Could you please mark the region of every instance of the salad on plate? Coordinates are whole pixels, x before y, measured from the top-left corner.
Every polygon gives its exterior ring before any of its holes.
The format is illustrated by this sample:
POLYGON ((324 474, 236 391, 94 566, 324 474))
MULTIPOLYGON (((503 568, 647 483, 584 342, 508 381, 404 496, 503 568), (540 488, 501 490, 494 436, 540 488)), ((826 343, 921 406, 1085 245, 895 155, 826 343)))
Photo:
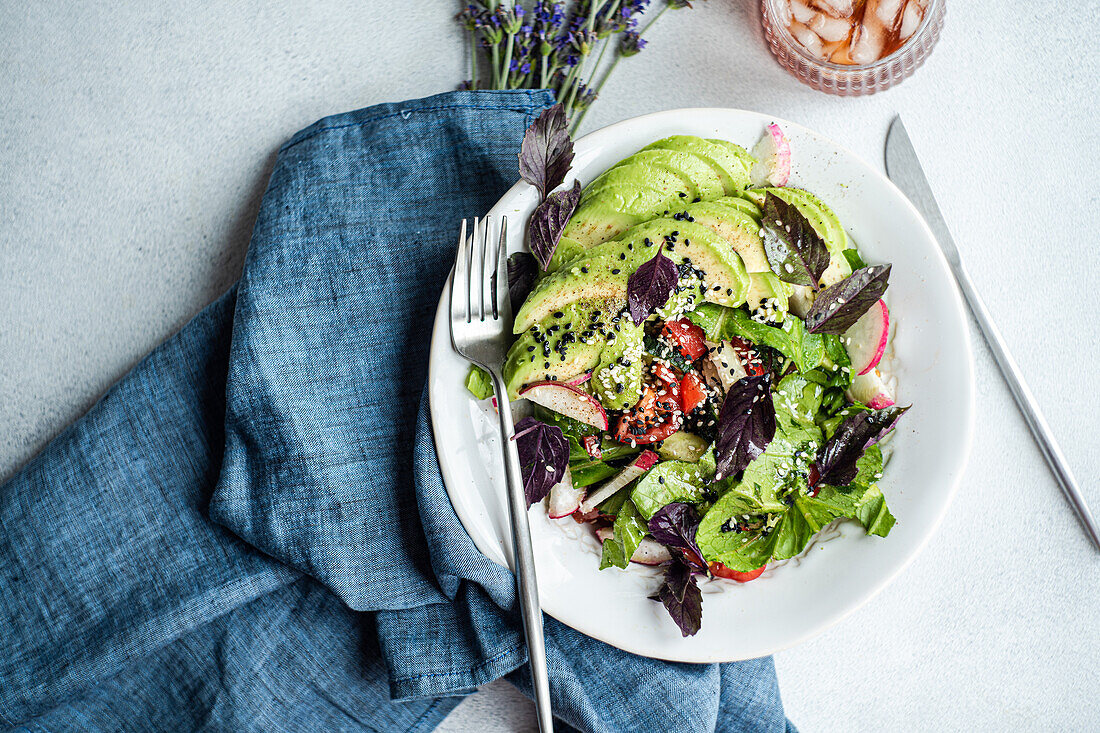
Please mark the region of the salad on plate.
MULTIPOLYGON (((907 408, 897 407, 883 362, 889 342, 890 314, 884 299, 891 265, 865 263, 833 211, 815 194, 789 184, 793 151, 779 126, 769 125, 751 153, 734 142, 683 135, 661 138, 612 166, 586 186, 563 186, 573 155, 561 106, 548 109, 528 130, 520 155, 521 173, 541 194, 528 228, 529 250, 508 259, 515 338, 502 369, 511 400, 528 400, 532 412, 515 426, 528 504, 544 503, 551 520, 587 524, 602 545, 599 567, 613 573, 634 563, 664 567, 663 581, 654 594, 686 637, 699 631, 702 615, 701 575, 743 583, 756 579, 773 563, 802 554, 818 531, 838 520, 858 521, 869 534, 885 537, 895 522, 879 485, 885 459, 881 443, 907 408)), ((473 368, 466 385, 481 400, 493 393, 486 374, 473 368)))

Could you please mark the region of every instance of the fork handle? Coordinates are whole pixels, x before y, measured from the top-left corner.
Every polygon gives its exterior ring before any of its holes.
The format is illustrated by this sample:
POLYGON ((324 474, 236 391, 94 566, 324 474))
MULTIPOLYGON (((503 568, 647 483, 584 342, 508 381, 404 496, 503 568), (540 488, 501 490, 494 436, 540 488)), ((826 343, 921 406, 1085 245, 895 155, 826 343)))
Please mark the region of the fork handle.
POLYGON ((553 733, 552 713, 541 609, 538 597, 536 573, 527 506, 516 443, 513 439, 514 429, 507 389, 499 373, 494 369, 491 373, 497 401, 510 515, 517 589, 523 621, 540 733, 553 733))

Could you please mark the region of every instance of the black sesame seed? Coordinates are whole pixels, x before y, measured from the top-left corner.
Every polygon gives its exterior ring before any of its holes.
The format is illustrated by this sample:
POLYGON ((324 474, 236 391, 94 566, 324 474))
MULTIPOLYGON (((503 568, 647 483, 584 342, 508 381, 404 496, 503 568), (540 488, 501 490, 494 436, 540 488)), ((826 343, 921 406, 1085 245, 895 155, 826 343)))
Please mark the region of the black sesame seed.
POLYGON ((554 312, 553 317, 556 318, 562 318, 565 314, 561 311, 556 311, 558 312, 554 312))
POLYGON ((531 345, 533 346, 528 346, 527 349, 528 352, 532 352, 535 350, 535 346, 531 345))
POLYGON ((611 270, 611 274, 616 275, 621 273, 621 271, 619 268, 615 268, 611 270))

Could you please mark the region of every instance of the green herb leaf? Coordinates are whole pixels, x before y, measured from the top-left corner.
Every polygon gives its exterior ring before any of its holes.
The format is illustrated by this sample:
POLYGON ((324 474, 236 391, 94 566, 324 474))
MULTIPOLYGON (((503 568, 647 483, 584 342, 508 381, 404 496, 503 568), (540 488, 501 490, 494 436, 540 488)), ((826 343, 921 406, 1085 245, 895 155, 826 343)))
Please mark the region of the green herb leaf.
POLYGON ((646 524, 640 516, 633 502, 627 499, 619 509, 613 526, 614 536, 604 541, 604 552, 600 570, 613 565, 625 569, 628 565, 632 556, 638 547, 647 530, 646 524), (609 549, 608 545, 614 546, 609 549))
POLYGON ((642 517, 648 520, 660 509, 670 503, 679 501, 698 502, 703 498, 703 487, 702 474, 697 464, 683 461, 662 461, 655 466, 640 479, 632 492, 631 497, 642 517))

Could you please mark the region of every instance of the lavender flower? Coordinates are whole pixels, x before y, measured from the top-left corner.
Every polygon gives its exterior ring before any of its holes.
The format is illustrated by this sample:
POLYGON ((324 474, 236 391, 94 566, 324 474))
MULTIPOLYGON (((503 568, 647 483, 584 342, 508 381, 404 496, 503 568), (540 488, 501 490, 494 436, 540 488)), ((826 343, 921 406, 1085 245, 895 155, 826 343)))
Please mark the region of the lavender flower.
POLYGON ((620 54, 624 57, 629 57, 635 55, 645 48, 648 42, 636 32, 632 31, 626 31, 623 35, 620 41, 620 54))
POLYGON ((575 131, 619 61, 639 53, 647 45, 644 36, 649 27, 668 9, 692 8, 694 0, 664 0, 657 9, 651 0, 461 0, 456 19, 470 35, 471 77, 460 87, 468 89, 551 88, 565 107, 575 131), (489 78, 479 83, 478 72, 486 67, 492 72, 489 78))

